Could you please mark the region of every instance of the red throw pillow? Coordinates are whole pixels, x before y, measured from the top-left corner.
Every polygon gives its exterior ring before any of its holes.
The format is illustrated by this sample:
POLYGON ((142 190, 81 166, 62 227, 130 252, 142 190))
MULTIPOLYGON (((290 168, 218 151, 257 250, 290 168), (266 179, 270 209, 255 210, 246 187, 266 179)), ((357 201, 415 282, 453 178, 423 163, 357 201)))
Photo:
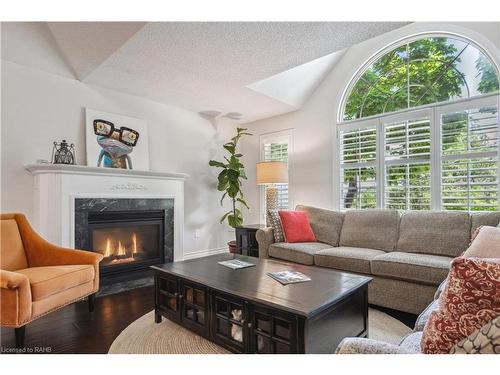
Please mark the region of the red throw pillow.
POLYGON ((303 211, 279 211, 280 218, 284 236, 286 242, 290 243, 303 242, 315 242, 316 240, 315 236, 311 227, 309 223, 307 212, 303 211))
POLYGON ((438 309, 432 312, 424 329, 421 344, 421 348, 424 353, 449 353, 454 345, 495 318, 500 315, 500 259, 471 258, 457 257, 452 262, 447 285, 439 297, 438 309))

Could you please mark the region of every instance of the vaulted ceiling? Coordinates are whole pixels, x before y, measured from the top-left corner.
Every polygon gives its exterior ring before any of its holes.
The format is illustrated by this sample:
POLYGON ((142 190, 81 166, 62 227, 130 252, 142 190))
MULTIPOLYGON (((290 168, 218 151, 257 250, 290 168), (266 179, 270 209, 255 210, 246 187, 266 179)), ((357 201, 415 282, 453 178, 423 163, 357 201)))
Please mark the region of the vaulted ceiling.
POLYGON ((299 22, 115 22, 52 22, 48 23, 2 23, 2 59, 11 61, 100 86, 205 113, 241 113, 241 121, 246 122, 296 110, 304 103, 324 77, 340 59, 344 50, 350 46, 407 24, 400 22, 317 22, 313 23, 299 22))

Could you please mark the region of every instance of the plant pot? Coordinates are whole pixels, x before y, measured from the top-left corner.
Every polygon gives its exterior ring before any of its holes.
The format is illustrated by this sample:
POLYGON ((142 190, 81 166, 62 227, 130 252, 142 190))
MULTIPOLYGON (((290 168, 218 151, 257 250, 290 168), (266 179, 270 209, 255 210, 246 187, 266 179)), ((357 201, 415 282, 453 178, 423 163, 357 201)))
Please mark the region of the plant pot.
POLYGON ((228 242, 229 252, 232 253, 236 253, 237 245, 235 240, 231 240, 233 241, 228 242))

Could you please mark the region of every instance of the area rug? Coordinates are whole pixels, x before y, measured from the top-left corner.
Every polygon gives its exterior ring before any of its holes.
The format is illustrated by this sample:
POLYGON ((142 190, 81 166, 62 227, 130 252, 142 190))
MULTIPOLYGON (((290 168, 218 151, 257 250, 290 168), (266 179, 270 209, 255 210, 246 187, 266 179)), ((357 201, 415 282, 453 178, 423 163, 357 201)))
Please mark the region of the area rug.
MULTIPOLYGON (((151 311, 135 321, 122 331, 112 344, 109 350, 109 354, 225 354, 230 352, 221 347, 164 318, 161 324, 154 323, 154 311, 151 311)), ((396 319, 378 310, 369 308, 369 338, 398 345, 402 338, 412 330, 396 319)))

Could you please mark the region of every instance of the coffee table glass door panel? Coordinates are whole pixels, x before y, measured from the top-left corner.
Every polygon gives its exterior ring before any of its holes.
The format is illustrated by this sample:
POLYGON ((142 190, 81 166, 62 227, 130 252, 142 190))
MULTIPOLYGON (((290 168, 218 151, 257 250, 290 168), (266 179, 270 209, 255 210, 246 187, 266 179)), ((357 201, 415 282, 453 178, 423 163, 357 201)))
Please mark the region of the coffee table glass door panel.
POLYGON ((181 319, 184 324, 203 335, 207 335, 208 329, 207 304, 208 299, 206 287, 183 280, 181 282, 181 301, 180 305, 181 309, 181 319))
POLYGON ((250 309, 249 338, 250 348, 250 352, 255 353, 297 353, 296 341, 297 324, 295 316, 282 313, 260 306, 251 304, 250 309))
POLYGON ((159 289, 157 295, 158 300, 157 303, 160 309, 164 310, 171 318, 171 319, 176 320, 180 319, 179 296, 179 281, 175 278, 171 278, 162 276, 160 277, 157 276, 157 288, 159 289))
POLYGON ((217 343, 230 349, 233 349, 238 352, 244 352, 248 342, 246 325, 247 317, 247 313, 244 301, 222 293, 216 292, 212 292, 212 303, 214 307, 215 314, 212 326, 212 336, 217 343))

